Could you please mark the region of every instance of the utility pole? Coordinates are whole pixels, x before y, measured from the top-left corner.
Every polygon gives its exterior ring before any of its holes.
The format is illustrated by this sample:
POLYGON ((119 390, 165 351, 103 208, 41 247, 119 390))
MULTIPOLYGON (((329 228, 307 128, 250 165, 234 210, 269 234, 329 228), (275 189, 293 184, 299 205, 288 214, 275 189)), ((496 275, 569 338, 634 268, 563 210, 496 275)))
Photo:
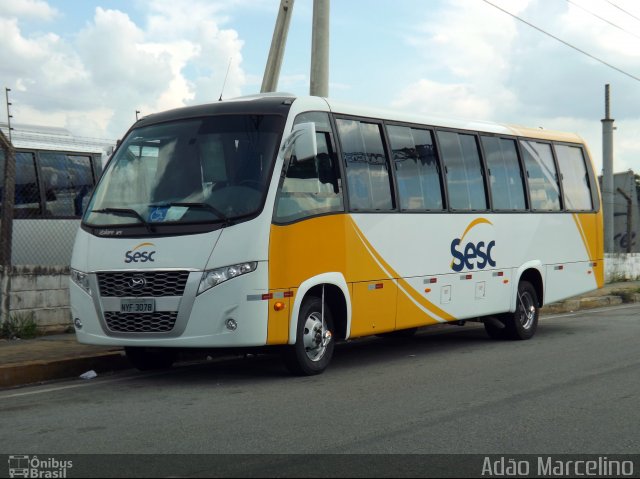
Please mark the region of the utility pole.
POLYGON ((293 8, 294 0, 281 0, 278 14, 273 34, 271 45, 263 78, 261 89, 261 93, 274 92, 277 88, 286 42, 293 8))
POLYGON ((310 95, 314 96, 327 97, 329 93, 329 54, 330 34, 329 30, 330 4, 330 0, 314 0, 313 11, 312 44, 310 82, 310 95))
POLYGON ((613 144, 614 120, 610 115, 610 84, 605 84, 605 117, 602 121, 603 147, 603 169, 602 190, 603 204, 604 226, 604 253, 614 253, 614 194, 613 165, 614 151, 613 144))
POLYGON ((12 140, 12 135, 11 131, 14 129, 11 126, 11 118, 14 118, 13 117, 10 113, 10 107, 12 104, 9 100, 9 93, 12 89, 5 87, 6 104, 7 114, 8 131, 9 137, 9 141, 11 144, 12 140))

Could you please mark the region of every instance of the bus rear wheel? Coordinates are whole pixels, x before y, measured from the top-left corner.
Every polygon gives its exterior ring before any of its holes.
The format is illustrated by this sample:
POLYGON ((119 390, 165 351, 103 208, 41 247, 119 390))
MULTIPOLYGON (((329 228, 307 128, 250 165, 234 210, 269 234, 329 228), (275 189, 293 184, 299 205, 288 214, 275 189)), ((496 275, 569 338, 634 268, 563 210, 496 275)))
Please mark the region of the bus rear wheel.
POLYGON ((171 368, 177 357, 175 350, 171 349, 150 349, 142 347, 125 347, 125 351, 127 358, 134 367, 141 371, 159 370, 171 368))
POLYGON ((301 306, 298 318, 296 343, 286 348, 283 357, 286 366, 295 375, 314 375, 322 373, 328 366, 333 355, 335 341, 333 337, 333 319, 331 313, 325 302, 324 309, 321 298, 311 296, 304 299, 301 306))
POLYGON ((534 336, 537 329, 539 313, 539 302, 536 291, 532 284, 526 281, 521 281, 518 286, 516 309, 514 313, 507 313, 500 316, 499 320, 505 325, 503 330, 485 321, 485 328, 491 337, 518 340, 526 340, 530 339, 534 336))

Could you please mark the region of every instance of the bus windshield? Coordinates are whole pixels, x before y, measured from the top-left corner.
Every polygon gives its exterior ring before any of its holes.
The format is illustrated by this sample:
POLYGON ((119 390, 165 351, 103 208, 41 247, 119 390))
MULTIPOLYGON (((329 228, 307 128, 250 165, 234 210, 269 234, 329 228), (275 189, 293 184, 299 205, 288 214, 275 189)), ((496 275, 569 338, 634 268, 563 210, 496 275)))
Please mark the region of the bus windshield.
POLYGON ((223 223, 255 214, 262 209, 284 121, 279 115, 221 115, 161 123, 132 129, 109 164, 95 192, 84 217, 84 223, 90 226, 143 225, 170 223, 223 223))

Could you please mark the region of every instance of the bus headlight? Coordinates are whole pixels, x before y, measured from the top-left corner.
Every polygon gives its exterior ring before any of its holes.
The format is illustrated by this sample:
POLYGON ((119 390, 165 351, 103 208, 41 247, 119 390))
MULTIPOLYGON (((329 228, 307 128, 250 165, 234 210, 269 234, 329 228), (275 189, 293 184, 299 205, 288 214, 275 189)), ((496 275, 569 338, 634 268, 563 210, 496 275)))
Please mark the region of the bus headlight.
POLYGON ((255 271, 257 267, 258 262, 247 262, 243 263, 232 265, 207 271, 204 272, 199 285, 198 295, 219 284, 235 277, 255 271))
POLYGON ((89 274, 85 273, 72 269, 70 271, 70 276, 74 283, 81 287, 84 291, 91 295, 91 290, 89 280, 89 274))

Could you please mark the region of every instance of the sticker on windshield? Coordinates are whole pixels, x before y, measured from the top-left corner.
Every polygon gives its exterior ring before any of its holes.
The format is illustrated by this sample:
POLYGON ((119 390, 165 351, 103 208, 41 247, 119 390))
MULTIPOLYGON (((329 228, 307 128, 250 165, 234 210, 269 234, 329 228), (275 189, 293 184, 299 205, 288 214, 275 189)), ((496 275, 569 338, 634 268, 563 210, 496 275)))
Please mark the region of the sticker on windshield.
POLYGON ((154 207, 151 211, 149 215, 149 222, 161 222, 165 221, 169 207, 154 207))

